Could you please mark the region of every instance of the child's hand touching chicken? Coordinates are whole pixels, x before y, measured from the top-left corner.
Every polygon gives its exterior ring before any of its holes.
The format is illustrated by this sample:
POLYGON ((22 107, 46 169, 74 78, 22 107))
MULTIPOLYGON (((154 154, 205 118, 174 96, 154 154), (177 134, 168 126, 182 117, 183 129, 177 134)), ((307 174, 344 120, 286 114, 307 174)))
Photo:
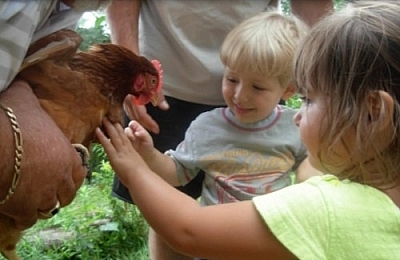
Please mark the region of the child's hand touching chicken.
POLYGON ((143 158, 146 162, 148 162, 154 154, 156 152, 152 138, 147 130, 140 124, 136 121, 132 120, 125 129, 124 131, 126 135, 129 139, 136 150, 143 158))
POLYGON ((133 146, 130 138, 125 134, 122 126, 118 123, 112 124, 108 119, 104 119, 103 123, 110 139, 108 139, 102 131, 98 127, 96 130, 96 134, 100 142, 103 146, 108 156, 111 165, 120 179, 123 184, 129 186, 130 176, 136 172, 141 172, 150 171, 149 167, 133 146))
POLYGON ((153 141, 148 131, 136 121, 131 121, 128 127, 124 129, 120 124, 112 124, 108 119, 104 119, 104 125, 110 139, 107 139, 100 129, 96 129, 96 133, 100 142, 103 146, 114 169, 123 184, 127 185, 126 181, 128 181, 130 171, 141 172, 150 170, 155 172, 171 185, 180 187, 181 183, 176 174, 176 166, 174 162, 169 156, 165 156, 154 147, 153 141))

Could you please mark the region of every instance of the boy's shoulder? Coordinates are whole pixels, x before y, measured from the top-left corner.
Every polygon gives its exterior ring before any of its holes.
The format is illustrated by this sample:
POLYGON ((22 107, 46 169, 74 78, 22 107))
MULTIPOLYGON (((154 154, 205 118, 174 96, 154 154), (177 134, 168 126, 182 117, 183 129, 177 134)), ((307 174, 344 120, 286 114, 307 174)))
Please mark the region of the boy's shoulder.
POLYGON ((283 105, 277 105, 277 110, 279 114, 281 119, 287 119, 291 121, 293 121, 292 120, 294 116, 298 111, 298 109, 291 108, 287 106, 283 105))
POLYGON ((200 113, 195 120, 205 118, 209 118, 215 116, 219 116, 219 117, 223 114, 226 107, 219 107, 211 110, 200 113))
POLYGON ((220 108, 215 108, 211 110, 200 113, 196 118, 192 121, 191 126, 196 125, 200 125, 207 124, 211 122, 215 122, 221 119, 222 117, 223 112, 225 108, 226 107, 218 107, 220 108))
POLYGON ((297 113, 298 109, 292 108, 285 105, 277 105, 278 110, 282 113, 294 114, 297 113))

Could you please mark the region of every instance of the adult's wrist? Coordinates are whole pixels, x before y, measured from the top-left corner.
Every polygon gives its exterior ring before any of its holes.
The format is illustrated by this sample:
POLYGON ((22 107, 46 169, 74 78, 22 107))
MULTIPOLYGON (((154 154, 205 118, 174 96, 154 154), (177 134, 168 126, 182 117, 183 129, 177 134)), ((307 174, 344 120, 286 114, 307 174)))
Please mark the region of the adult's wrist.
MULTIPOLYGON (((0 109, 0 123, 1 127, 0 138, 0 159, 1 157, 0 164, 0 200, 3 200, 7 195, 13 178, 14 162, 14 147, 13 132, 10 126, 10 122, 4 110, 0 109)), ((1 209, 2 204, 0 208, 1 209)))
POLYGON ((3 110, 5 114, 9 120, 9 125, 11 126, 14 144, 14 152, 13 169, 12 180, 10 186, 7 190, 7 193, 4 198, 0 197, 0 205, 2 205, 10 199, 13 195, 19 182, 20 177, 22 160, 23 152, 23 142, 21 130, 19 126, 18 121, 16 116, 11 108, 6 106, 0 102, 0 110, 3 110))

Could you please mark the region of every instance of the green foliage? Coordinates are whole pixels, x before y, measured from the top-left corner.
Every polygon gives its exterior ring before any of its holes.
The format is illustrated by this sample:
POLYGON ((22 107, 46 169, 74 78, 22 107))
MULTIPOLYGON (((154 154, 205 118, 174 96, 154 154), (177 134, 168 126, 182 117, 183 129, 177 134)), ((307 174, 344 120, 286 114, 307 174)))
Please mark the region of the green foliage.
POLYGON ((72 259, 76 260, 95 259, 131 259, 148 260, 147 247, 147 238, 148 226, 136 206, 125 203, 110 196, 113 177, 114 174, 110 165, 108 162, 101 163, 100 172, 94 172, 95 183, 91 185, 85 184, 80 188, 76 197, 73 202, 69 206, 62 209, 57 215, 50 219, 45 221, 40 221, 33 227, 27 230, 26 233, 18 246, 18 254, 24 259, 46 259, 57 260, 72 259), (58 231, 64 234, 71 233, 70 238, 60 238, 64 241, 51 245, 43 237, 37 235, 44 230, 49 230, 49 229, 58 231))
MULTIPOLYGON (((291 13, 290 2, 290 0, 281 0, 280 3, 281 6, 280 7, 283 12, 283 13, 287 14, 291 13)), ((345 3, 346 5, 346 0, 334 0, 334 9, 337 10, 341 8, 345 3)), ((319 0, 314 0, 317 1, 319 0)))
POLYGON ((280 2, 280 6, 283 13, 285 14, 289 14, 291 12, 290 9, 290 0, 281 0, 280 2))
POLYGON ((89 170, 93 173, 101 172, 101 167, 103 167, 103 163, 107 161, 107 158, 104 150, 102 146, 101 145, 96 143, 96 144, 93 145, 91 149, 91 153, 89 163, 89 170))
POLYGON ((81 50, 85 50, 90 46, 96 43, 106 43, 110 42, 110 36, 106 29, 107 28, 106 19, 104 13, 92 12, 95 17, 94 27, 84 28, 83 25, 84 20, 81 20, 79 24, 78 25, 77 31, 82 37, 84 39, 82 43, 79 48, 81 50))
POLYGON ((296 94, 295 95, 291 97, 291 98, 286 101, 286 105, 289 107, 296 109, 300 108, 302 103, 302 98, 301 100, 300 95, 296 94))

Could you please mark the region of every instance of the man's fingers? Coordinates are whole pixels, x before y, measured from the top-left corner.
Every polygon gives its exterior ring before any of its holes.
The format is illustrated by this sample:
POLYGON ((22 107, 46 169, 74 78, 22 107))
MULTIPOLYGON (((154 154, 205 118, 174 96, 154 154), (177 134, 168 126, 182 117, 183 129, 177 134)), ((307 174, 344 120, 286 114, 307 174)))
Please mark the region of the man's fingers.
POLYGON ((169 105, 165 98, 164 94, 161 92, 160 94, 159 92, 158 99, 158 107, 162 110, 167 110, 169 109, 169 105))

